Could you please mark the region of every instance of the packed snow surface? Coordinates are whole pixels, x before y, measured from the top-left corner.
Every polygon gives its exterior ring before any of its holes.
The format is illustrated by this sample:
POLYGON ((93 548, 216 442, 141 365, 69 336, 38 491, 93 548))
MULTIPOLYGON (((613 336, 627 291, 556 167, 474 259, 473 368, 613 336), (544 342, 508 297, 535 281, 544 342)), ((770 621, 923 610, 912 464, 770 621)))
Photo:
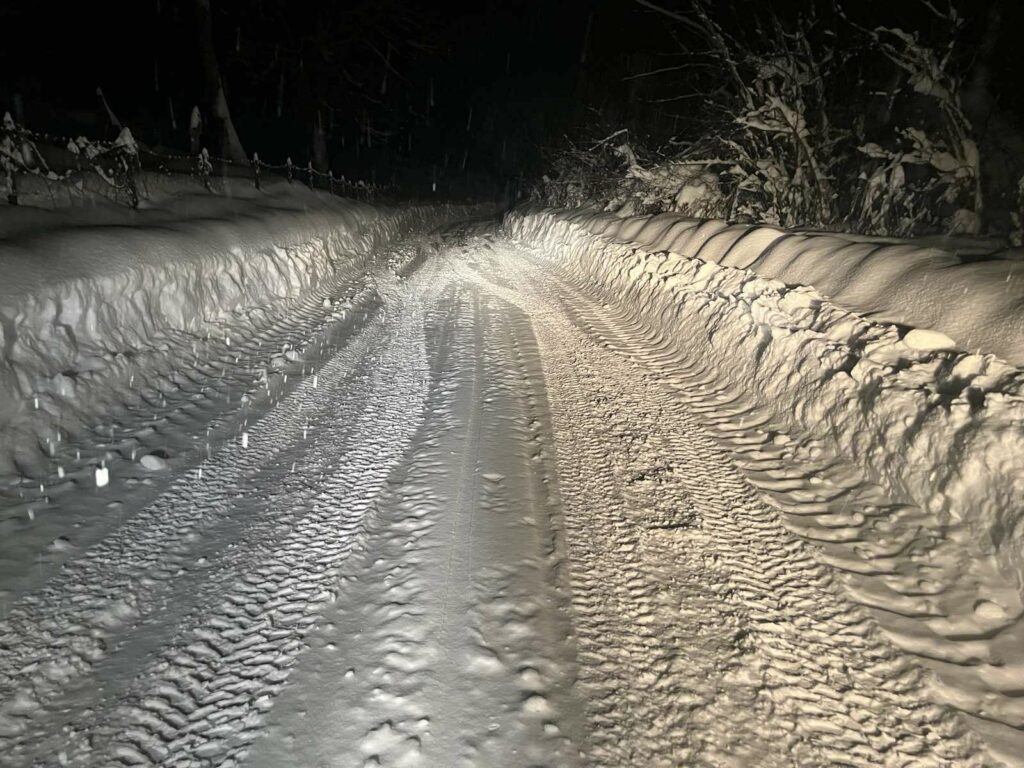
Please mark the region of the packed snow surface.
MULTIPOLYGON (((890 640, 923 658, 937 674, 938 698, 963 710, 1007 754, 1023 755, 1024 691, 1024 372, 993 354, 960 352, 941 330, 905 328, 869 319, 838 302, 871 295, 874 306, 898 306, 900 266, 865 265, 863 257, 845 258, 842 239, 804 236, 667 217, 616 219, 588 212, 523 209, 506 220, 509 235, 535 245, 571 273, 580 288, 624 309, 648 340, 654 361, 686 370, 728 410, 736 411, 739 428, 752 431, 758 454, 776 452, 803 459, 810 488, 785 501, 788 527, 819 547, 823 557, 845 575, 860 602, 875 609, 890 640), (699 234, 724 232, 719 241, 699 234)), ((981 306, 965 313, 979 330, 992 306, 1002 307, 1005 330, 987 336, 995 348, 1020 354, 1021 289, 1000 300, 994 287, 965 265, 962 281, 982 292, 981 306)), ((929 320, 955 334, 958 320, 946 305, 921 315, 915 305, 902 314, 904 322, 929 320)), ((756 470, 750 480, 766 490, 787 489, 793 480, 756 470)), ((930 259, 904 244, 895 247, 919 264, 930 259)), ((940 300, 944 292, 921 289, 928 298, 940 300)), ((1009 274, 1013 262, 998 267, 1009 274)))
POLYGON ((3 293, 7 381, 18 402, 0 428, 10 460, 0 505, 0 761, 5 765, 344 766, 954 766, 1024 765, 1024 640, 1021 624, 1021 373, 1006 355, 969 352, 954 327, 907 318, 894 325, 829 295, 827 285, 771 276, 741 264, 641 244, 627 219, 614 234, 573 212, 517 210, 504 221, 439 227, 468 212, 451 209, 378 210, 284 188, 231 200, 172 199, 138 215, 110 210, 29 212, 4 244, 24 288, 3 293), (77 395, 62 394, 54 373, 67 370, 77 395), (52 286, 34 252, 61 278, 52 286))
POLYGON ((197 344, 214 337, 230 346, 232 326, 253 316, 278 312, 343 274, 359 275, 366 257, 403 234, 442 223, 466 211, 446 206, 381 209, 278 181, 259 191, 241 183, 227 187, 230 194, 214 195, 202 189, 168 195, 136 212, 110 203, 69 209, 5 208, 0 227, 0 427, 9 438, 0 450, 0 474, 41 472, 39 448, 60 439, 61 430, 73 429, 104 410, 106 393, 162 367, 168 346, 183 340, 197 344))

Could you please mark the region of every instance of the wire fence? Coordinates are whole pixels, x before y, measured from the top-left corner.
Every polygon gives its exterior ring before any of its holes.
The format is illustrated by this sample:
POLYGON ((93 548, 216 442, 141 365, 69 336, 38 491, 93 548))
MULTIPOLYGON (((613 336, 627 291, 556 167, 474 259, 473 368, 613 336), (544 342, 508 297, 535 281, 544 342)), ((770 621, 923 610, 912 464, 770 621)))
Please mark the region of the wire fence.
POLYGON ((81 189, 89 179, 99 179, 109 190, 112 197, 134 208, 146 196, 142 176, 143 172, 189 178, 213 193, 215 179, 224 177, 247 179, 259 190, 265 177, 276 177, 335 195, 369 201, 380 198, 385 189, 377 185, 354 181, 315 169, 311 161, 304 166, 293 163, 290 156, 281 164, 266 163, 254 152, 248 164, 213 155, 204 147, 195 155, 157 152, 137 143, 128 128, 122 128, 114 142, 55 136, 30 130, 15 123, 10 113, 5 113, 0 128, 0 193, 9 205, 18 205, 25 182, 30 179, 38 180, 47 186, 58 185, 81 189))

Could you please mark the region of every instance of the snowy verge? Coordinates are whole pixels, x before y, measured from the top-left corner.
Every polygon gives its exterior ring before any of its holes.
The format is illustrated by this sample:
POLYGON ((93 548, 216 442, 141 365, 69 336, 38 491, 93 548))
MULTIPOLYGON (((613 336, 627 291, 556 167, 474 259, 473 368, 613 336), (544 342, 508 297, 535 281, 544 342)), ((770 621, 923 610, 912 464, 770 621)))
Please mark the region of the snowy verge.
MULTIPOLYGON (((968 531, 972 552, 985 561, 995 561, 1015 595, 1009 614, 1017 609, 1024 573, 1024 371, 992 354, 973 354, 945 349, 947 331, 956 335, 956 306, 934 306, 932 326, 912 331, 850 311, 853 296, 898 308, 907 281, 920 285, 945 270, 956 271, 930 250, 916 251, 908 245, 866 246, 871 252, 839 238, 794 235, 768 228, 736 228, 713 222, 698 224, 672 216, 622 219, 586 212, 523 208, 506 216, 505 232, 557 260, 613 302, 622 305, 688 359, 702 361, 770 413, 781 430, 818 441, 836 456, 845 457, 898 499, 928 511, 938 527, 968 531)), ((982 316, 999 317, 1004 327, 993 327, 982 347, 1013 352, 1003 356, 1020 361, 1021 296, 1000 303, 990 292, 974 311, 972 333, 982 331, 982 316)), ((964 268, 966 285, 991 287, 988 272, 964 268)), ((928 302, 905 313, 920 323, 928 302)), ((941 302, 942 286, 929 298, 941 302)))
POLYGON ((100 414, 101 388, 130 385, 133 371, 174 339, 230 338, 229 326, 249 314, 270 312, 342 275, 362 270, 374 252, 403 235, 421 232, 470 215, 470 209, 458 206, 408 206, 394 209, 373 207, 282 182, 266 185, 262 191, 236 186, 223 195, 187 191, 170 195, 138 212, 106 204, 54 211, 28 208, 5 208, 0 223, 0 475, 30 475, 46 466, 46 453, 71 413, 79 422, 100 414))
POLYGON ((787 284, 812 286, 834 303, 872 319, 929 330, 931 341, 968 351, 993 354, 1018 366, 1024 365, 1024 250, 1006 251, 986 256, 951 240, 952 249, 911 241, 899 241, 837 234, 794 232, 767 225, 729 224, 723 221, 693 219, 672 213, 624 218, 607 212, 583 211, 565 212, 565 219, 589 232, 654 252, 667 251, 730 267, 741 268, 787 284))

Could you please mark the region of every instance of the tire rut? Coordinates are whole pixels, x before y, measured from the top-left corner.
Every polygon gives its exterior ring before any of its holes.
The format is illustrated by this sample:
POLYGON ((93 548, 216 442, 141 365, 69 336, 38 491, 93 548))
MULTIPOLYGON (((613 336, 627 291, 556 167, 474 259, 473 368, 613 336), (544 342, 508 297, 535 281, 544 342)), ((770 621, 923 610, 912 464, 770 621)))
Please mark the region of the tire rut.
MULTIPOLYGON (((843 596, 827 567, 782 524, 778 511, 766 505, 700 421, 693 408, 626 353, 632 346, 627 329, 616 328, 610 311, 576 290, 521 250, 498 243, 491 258, 474 273, 507 300, 520 303, 537 324, 548 378, 559 406, 555 418, 563 492, 572 495, 575 481, 578 495, 567 512, 577 625, 581 639, 581 684, 595 687, 596 758, 604 765, 645 760, 657 765, 683 760, 712 765, 729 763, 721 751, 701 745, 693 733, 694 711, 722 706, 724 697, 749 702, 760 724, 750 731, 751 744, 777 741, 783 752, 746 756, 769 765, 983 765, 985 760, 952 711, 927 700, 920 668, 882 638, 870 616, 843 596), (681 576, 723 578, 727 586, 719 598, 721 626, 739 625, 731 648, 724 642, 714 666, 729 668, 710 699, 686 710, 669 691, 709 671, 670 667, 691 649, 665 644, 671 624, 691 617, 666 615, 653 607, 658 588, 641 545, 650 504, 631 510, 628 489, 638 478, 658 477, 657 495, 677 509, 693 508, 701 523, 695 528, 715 569, 681 576), (523 285, 519 291, 503 290, 490 275, 523 285), (592 405, 590 413, 564 414, 579 402, 592 405), (651 667, 661 688, 637 686, 639 679, 651 683, 651 667), (595 476, 606 477, 603 487, 595 487, 595 476)), ((722 751, 735 755, 739 744, 722 751)))

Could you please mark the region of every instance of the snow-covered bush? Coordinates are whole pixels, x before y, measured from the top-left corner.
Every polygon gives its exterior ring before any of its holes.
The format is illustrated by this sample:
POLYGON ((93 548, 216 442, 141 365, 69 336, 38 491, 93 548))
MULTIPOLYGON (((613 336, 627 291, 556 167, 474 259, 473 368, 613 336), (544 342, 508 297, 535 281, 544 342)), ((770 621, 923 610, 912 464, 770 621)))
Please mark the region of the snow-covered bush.
POLYGON ((902 235, 924 230, 943 230, 949 233, 978 234, 982 225, 983 202, 980 157, 971 124, 961 105, 961 82, 952 65, 957 35, 964 21, 951 3, 944 11, 928 3, 927 8, 938 17, 950 33, 943 50, 938 51, 923 43, 917 33, 889 27, 859 28, 872 44, 871 49, 880 53, 903 74, 900 90, 892 95, 908 106, 923 100, 927 127, 906 126, 895 130, 885 146, 869 141, 858 149, 875 162, 873 169, 862 175, 863 189, 852 212, 853 221, 866 229, 902 235), (914 182, 908 181, 904 169, 909 165, 923 170, 914 182))
POLYGON ((5 113, 0 124, 1 131, 0 136, 0 192, 13 203, 16 194, 15 179, 16 164, 20 159, 14 136, 15 128, 13 119, 9 113, 5 113))
POLYGON ((732 123, 703 141, 714 153, 717 159, 707 164, 709 169, 725 160, 729 165, 719 174, 731 194, 728 215, 788 226, 803 225, 824 226, 836 220, 836 199, 831 186, 839 156, 830 150, 842 135, 830 122, 824 85, 836 56, 829 45, 819 52, 812 41, 813 22, 800 18, 792 31, 784 29, 775 16, 764 34, 764 49, 755 50, 728 36, 700 3, 696 4, 697 27, 712 51, 711 57, 730 79, 731 95, 725 111, 732 123))
POLYGON ((0 189, 10 203, 17 204, 17 174, 31 174, 44 178, 54 177, 31 137, 28 133, 17 126, 9 112, 5 112, 0 123, 0 189))
POLYGON ((556 205, 595 205, 624 213, 671 211, 698 217, 770 223, 788 227, 839 228, 881 235, 906 235, 928 232, 977 234, 984 226, 980 153, 960 98, 961 79, 957 46, 964 19, 954 8, 921 3, 930 22, 928 37, 898 27, 865 25, 831 4, 807 2, 804 14, 784 20, 766 5, 743 27, 720 21, 727 8, 707 0, 690 0, 682 10, 636 0, 677 30, 685 63, 631 76, 655 80, 667 70, 682 78, 662 87, 660 102, 691 96, 702 105, 681 132, 655 144, 644 140, 655 132, 635 126, 614 132, 628 141, 572 144, 560 152, 534 195, 556 205), (664 93, 673 87, 681 91, 676 98, 664 93), (688 69, 711 75, 677 74, 688 69))
POLYGON ((548 160, 550 172, 543 175, 532 190, 532 197, 546 200, 553 205, 561 207, 583 207, 595 201, 611 204, 621 179, 621 159, 615 154, 611 140, 628 132, 621 129, 602 140, 591 142, 589 147, 583 147, 570 140, 550 153, 548 160))
MULTIPOLYGON (((755 49, 727 34, 701 2, 694 2, 687 18, 653 5, 648 6, 682 23, 699 38, 706 64, 720 72, 722 86, 705 96, 717 106, 718 119, 705 125, 705 133, 673 151, 650 152, 636 143, 619 146, 619 183, 610 198, 599 199, 607 207, 632 212, 656 210, 677 211, 700 217, 739 218, 785 225, 825 225, 838 219, 832 183, 837 156, 832 150, 841 134, 832 125, 825 105, 825 84, 836 53, 827 46, 819 52, 811 42, 813 22, 801 19, 791 31, 776 20, 764 33, 760 48, 755 49), (653 156, 654 162, 643 167, 637 155, 653 156)), ((594 185, 572 183, 577 195, 585 197, 594 185)), ((577 152, 567 159, 585 166, 586 157, 577 152)))

